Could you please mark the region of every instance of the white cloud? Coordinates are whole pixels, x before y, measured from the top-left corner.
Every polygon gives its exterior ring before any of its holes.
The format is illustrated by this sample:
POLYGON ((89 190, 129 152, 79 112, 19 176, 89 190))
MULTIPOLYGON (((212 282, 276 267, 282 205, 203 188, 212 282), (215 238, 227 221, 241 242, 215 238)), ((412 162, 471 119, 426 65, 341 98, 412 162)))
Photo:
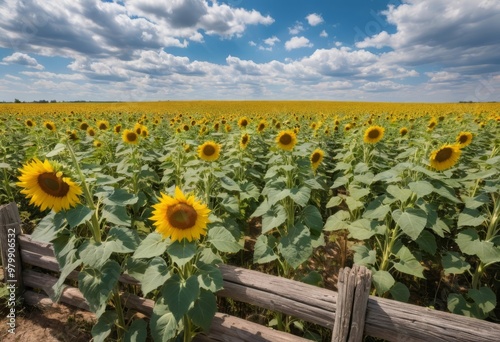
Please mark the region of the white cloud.
POLYGON ((289 27, 288 30, 290 35, 296 35, 300 33, 302 31, 304 31, 304 28, 302 23, 297 21, 293 27, 289 27))
POLYGON ((295 36, 296 37, 292 37, 289 41, 285 42, 285 49, 289 51, 294 49, 306 47, 312 47, 313 45, 308 39, 302 36, 299 37, 295 36))
POLYGON ((309 25, 314 26, 316 26, 324 22, 324 21, 321 15, 314 13, 312 13, 305 17, 309 24, 309 25))
POLYGON ((404 86, 404 85, 396 83, 392 81, 382 81, 378 82, 368 82, 360 87, 361 90, 363 90, 371 92, 377 92, 390 91, 399 90, 405 87, 404 86))
POLYGON ((443 71, 438 71, 440 72, 430 72, 424 73, 430 78, 429 82, 448 82, 456 80, 460 78, 460 74, 459 73, 455 73, 443 71))
POLYGON ((273 46, 276 44, 274 43, 280 42, 280 39, 275 36, 272 36, 272 37, 265 39, 264 42, 266 45, 273 46))
POLYGON ((321 34, 320 32, 320 37, 326 37, 324 38, 328 37, 328 33, 324 30, 322 30, 321 34))
POLYGON ((252 46, 257 46, 257 44, 253 41, 249 41, 249 45, 252 46))
POLYGON ((45 68, 40 64, 39 64, 35 58, 31 57, 24 53, 16 52, 11 55, 3 58, 2 61, 4 62, 1 64, 16 64, 21 65, 40 70, 42 70, 45 68))

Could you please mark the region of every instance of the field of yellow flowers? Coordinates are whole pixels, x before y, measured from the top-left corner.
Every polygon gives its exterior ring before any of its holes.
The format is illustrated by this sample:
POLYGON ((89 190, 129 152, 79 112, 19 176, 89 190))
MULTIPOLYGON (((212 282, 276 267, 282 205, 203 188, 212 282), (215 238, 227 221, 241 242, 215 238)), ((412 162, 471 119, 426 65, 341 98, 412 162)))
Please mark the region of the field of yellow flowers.
MULTIPOLYGON (((231 263, 250 268, 261 268, 278 275, 323 286, 321 250, 336 244, 340 252, 337 263, 365 265, 373 273, 373 295, 407 301, 468 316, 498 321, 500 312, 497 305, 500 288, 500 103, 426 104, 334 102, 231 102, 194 101, 190 102, 12 104, 0 104, 0 203, 17 202, 25 221, 34 225, 33 239, 53 243, 62 272, 53 297, 57 298, 67 274, 79 267, 78 285, 99 320, 93 333, 97 342, 111 335, 122 339, 149 331, 156 342, 182 337, 185 342, 209 327, 217 308, 216 292, 222 288, 222 278, 216 264, 231 263), (126 320, 124 309, 107 304, 119 301, 118 277, 125 272, 141 281, 140 294, 156 302, 151 320, 126 320), (316 269, 307 267, 313 259, 316 269)), ((268 325, 320 340, 324 332, 314 331, 284 316, 269 314, 268 325)))

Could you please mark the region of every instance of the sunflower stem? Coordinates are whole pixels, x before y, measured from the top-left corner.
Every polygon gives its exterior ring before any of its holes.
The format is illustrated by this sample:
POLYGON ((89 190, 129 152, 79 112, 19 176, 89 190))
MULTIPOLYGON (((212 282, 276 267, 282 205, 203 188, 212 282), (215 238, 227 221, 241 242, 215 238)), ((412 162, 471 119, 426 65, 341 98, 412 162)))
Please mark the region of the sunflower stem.
POLYGON ((123 334, 125 330, 125 322, 122 305, 121 304, 120 293, 119 295, 118 285, 114 287, 113 294, 113 299, 115 307, 117 314, 118 321, 117 328, 118 341, 122 341, 123 339, 123 334))
POLYGON ((82 185, 82 187, 87 204, 88 207, 93 211, 93 215, 91 217, 91 224, 92 232, 94 239, 97 243, 101 243, 101 235, 98 217, 98 212, 96 207, 93 201, 93 197, 90 191, 84 175, 80 167, 76 157, 75 153, 68 140, 65 140, 67 147, 74 166, 80 178, 82 185))

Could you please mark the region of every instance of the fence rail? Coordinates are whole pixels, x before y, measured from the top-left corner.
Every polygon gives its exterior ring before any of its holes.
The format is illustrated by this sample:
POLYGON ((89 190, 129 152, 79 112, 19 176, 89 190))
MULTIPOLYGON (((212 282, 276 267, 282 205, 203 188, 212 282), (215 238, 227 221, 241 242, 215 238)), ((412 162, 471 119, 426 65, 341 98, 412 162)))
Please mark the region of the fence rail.
MULTIPOLYGON (((286 314, 333 330, 332 341, 361 341, 363 334, 391 341, 467 341, 474 342, 491 341, 500 342, 500 325, 489 322, 448 313, 368 295, 370 276, 366 269, 357 267, 342 269, 339 278, 339 293, 299 282, 233 266, 221 265, 220 267, 224 282, 224 289, 218 292, 218 296, 229 298, 286 314)), ((46 294, 50 294, 57 278, 42 271, 35 271, 36 267, 53 272, 59 272, 59 266, 55 257, 51 244, 32 241, 30 235, 18 235, 16 244, 20 257, 16 270, 26 289, 23 296, 28 304, 40 304, 47 303, 46 297, 29 289, 43 290, 46 294)), ((208 333, 198 337, 198 341, 279 341, 292 342, 307 341, 302 338, 270 329, 261 325, 218 312, 208 333)), ((13 213, 18 211, 12 208, 15 204, 0 206, 0 245, 3 266, 5 267, 4 254, 7 229, 14 222, 21 222, 13 213)), ((155 302, 129 293, 122 293, 123 304, 129 308, 150 316, 155 302)), ((60 301, 87 310, 88 305, 80 291, 76 288, 68 286, 63 292, 60 301)), ((139 285, 138 281, 128 275, 122 275, 119 280, 124 284, 139 285)), ((75 280, 78 276, 78 271, 73 271, 67 278, 75 280)))

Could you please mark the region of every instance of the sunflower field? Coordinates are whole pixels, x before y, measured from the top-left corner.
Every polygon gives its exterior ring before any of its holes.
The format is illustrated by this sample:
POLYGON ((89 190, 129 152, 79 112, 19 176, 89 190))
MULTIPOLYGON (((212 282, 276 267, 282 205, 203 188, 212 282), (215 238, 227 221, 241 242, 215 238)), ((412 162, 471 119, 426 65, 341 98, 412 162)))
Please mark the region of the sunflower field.
MULTIPOLYGON (((97 342, 111 336, 118 340, 149 335, 157 342, 181 338, 186 342, 209 327, 216 310, 252 311, 215 297, 223 284, 218 264, 227 263, 329 288, 338 268, 360 263, 371 270, 373 277, 372 294, 477 318, 499 322, 498 294, 500 287, 500 104, 406 104, 327 102, 200 102, 11 104, 0 105, 0 203, 16 202, 34 240, 53 243, 62 274, 55 288, 54 301, 60 294, 68 273, 79 269, 78 286, 98 319, 92 333, 97 342), (155 301, 153 316, 148 320, 131 318, 120 305, 118 276, 128 274, 142 283, 130 291, 155 301)), ((266 325, 317 340, 324 340, 327 332, 282 315, 265 312, 266 325)))

